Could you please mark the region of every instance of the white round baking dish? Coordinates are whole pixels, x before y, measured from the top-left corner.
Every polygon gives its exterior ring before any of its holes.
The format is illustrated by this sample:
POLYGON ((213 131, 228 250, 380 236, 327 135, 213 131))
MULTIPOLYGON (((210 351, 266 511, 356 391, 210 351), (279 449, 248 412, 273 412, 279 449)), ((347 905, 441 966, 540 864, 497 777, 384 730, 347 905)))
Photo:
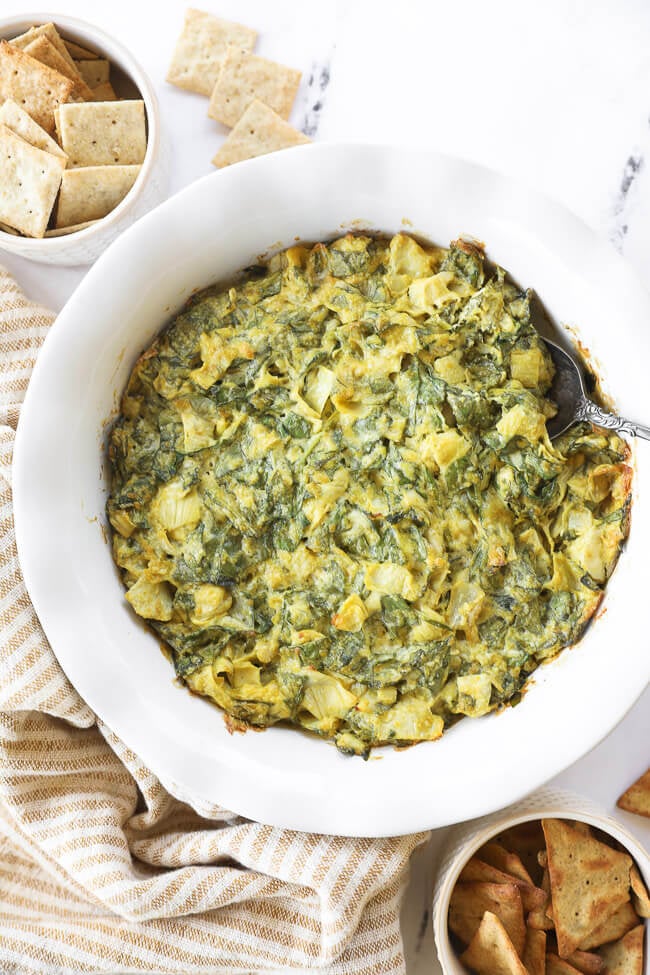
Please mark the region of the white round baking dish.
POLYGON ((644 690, 650 673, 645 621, 647 552, 650 545, 650 445, 637 446, 631 536, 607 589, 603 611, 579 643, 537 670, 519 706, 478 719, 461 720, 439 740, 404 749, 380 748, 366 761, 345 757, 323 740, 279 725, 261 733, 229 734, 220 710, 179 688, 154 636, 131 615, 105 536, 106 471, 103 438, 135 360, 193 292, 215 282, 224 282, 262 255, 301 240, 315 241, 366 228, 391 234, 404 228, 442 245, 466 233, 486 242, 488 256, 510 270, 516 281, 536 288, 553 320, 578 326, 581 339, 605 366, 601 372, 621 411, 640 420, 650 415, 646 365, 650 358, 650 298, 618 255, 564 208, 491 170, 439 154, 388 147, 322 144, 303 146, 240 163, 196 182, 134 224, 97 261, 60 314, 41 351, 22 410, 14 457, 13 479, 17 538, 25 581, 48 638, 68 676, 96 713, 151 767, 172 792, 208 815, 215 803, 264 822, 289 828, 352 835, 391 835, 453 824, 500 809, 550 780, 609 733, 644 690))

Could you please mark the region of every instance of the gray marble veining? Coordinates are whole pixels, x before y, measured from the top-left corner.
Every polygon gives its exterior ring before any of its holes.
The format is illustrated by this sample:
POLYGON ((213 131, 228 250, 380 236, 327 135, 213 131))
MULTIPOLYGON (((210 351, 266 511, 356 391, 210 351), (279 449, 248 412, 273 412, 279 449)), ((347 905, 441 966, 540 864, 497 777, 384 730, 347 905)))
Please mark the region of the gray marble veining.
POLYGON ((304 99, 305 105, 303 117, 299 127, 304 134, 312 139, 316 137, 330 81, 331 73, 330 68, 331 58, 323 61, 312 62, 306 84, 304 99))

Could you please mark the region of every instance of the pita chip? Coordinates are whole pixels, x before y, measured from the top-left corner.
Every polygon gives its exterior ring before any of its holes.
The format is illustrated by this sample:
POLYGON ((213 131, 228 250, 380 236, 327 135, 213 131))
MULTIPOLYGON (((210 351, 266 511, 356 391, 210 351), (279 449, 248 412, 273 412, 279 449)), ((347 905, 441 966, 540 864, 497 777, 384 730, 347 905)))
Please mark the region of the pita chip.
POLYGON ((645 925, 640 924, 628 932, 623 938, 604 947, 599 952, 604 961, 607 975, 643 975, 643 946, 645 925))
POLYGON ((463 869, 459 877, 459 882, 487 882, 501 884, 515 884, 519 889, 522 901, 522 905, 525 912, 542 907, 546 904, 548 896, 544 891, 521 879, 496 868, 482 861, 478 856, 474 856, 468 862, 463 869))
POLYGON ((548 869, 544 869, 543 875, 540 889, 546 894, 546 903, 541 906, 530 911, 527 918, 527 924, 531 927, 538 930, 549 931, 553 929, 553 922, 546 910, 550 902, 550 885, 548 869))
POLYGON ((626 811, 640 816, 650 817, 650 768, 622 794, 617 801, 617 806, 626 811))
POLYGON ((546 966, 545 975, 580 975, 580 971, 568 962, 562 959, 558 955, 549 952, 546 956, 546 966))
POLYGON ((490 842, 482 847, 479 852, 479 857, 486 862, 503 871, 517 877, 532 886, 533 882, 520 857, 515 853, 510 852, 500 844, 495 842, 490 842))
POLYGON ((638 915, 643 918, 650 918, 650 896, 638 869, 635 863, 630 870, 630 884, 632 892, 632 901, 635 909, 638 915))
POLYGON ((479 975, 528 975, 527 971, 519 957, 503 925, 497 916, 486 910, 475 934, 467 948, 460 957, 461 962, 479 975))
POLYGON ((604 965, 602 958, 598 955, 593 953, 577 950, 566 959, 575 968, 584 975, 599 975, 603 971, 604 965))
POLYGON ((608 943, 621 938, 638 923, 638 917, 630 901, 628 901, 596 928, 591 933, 580 945, 580 950, 587 951, 597 948, 608 943))
POLYGON ((537 859, 538 852, 544 849, 544 837, 539 819, 518 824, 507 829, 496 838, 500 845, 513 852, 518 854, 535 883, 539 884, 542 874, 537 859))
POLYGON ((592 932, 629 899, 629 878, 632 860, 629 855, 619 852, 591 837, 583 835, 560 819, 541 820, 547 845, 548 865, 552 903, 559 955, 564 959, 582 945, 592 932))
POLYGON ((450 899, 448 922, 450 928, 466 946, 472 939, 486 911, 496 915, 499 919, 513 944, 518 955, 522 953, 526 935, 521 898, 518 888, 513 884, 496 884, 477 882, 456 884, 450 899))
POLYGON ((522 960, 529 975, 545 975, 545 966, 546 932, 528 927, 526 933, 526 937, 522 960))

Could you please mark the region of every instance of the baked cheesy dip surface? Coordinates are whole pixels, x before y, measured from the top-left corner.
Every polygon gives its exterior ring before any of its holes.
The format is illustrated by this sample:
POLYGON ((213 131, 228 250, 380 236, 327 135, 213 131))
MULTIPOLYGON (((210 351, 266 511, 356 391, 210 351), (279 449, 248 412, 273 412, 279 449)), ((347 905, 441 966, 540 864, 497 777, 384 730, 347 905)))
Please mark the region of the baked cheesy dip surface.
POLYGON ((177 674, 193 691, 211 698, 239 725, 267 726, 284 720, 334 740, 344 752, 366 754, 373 745, 434 740, 461 715, 477 716, 516 700, 535 667, 577 640, 599 603, 627 532, 631 475, 626 444, 613 433, 580 423, 551 444, 544 423, 555 411, 547 397, 554 366, 530 319, 531 295, 510 284, 502 268, 486 268, 481 250, 460 240, 444 250, 399 234, 389 240, 349 235, 331 243, 291 247, 229 289, 211 288, 195 296, 134 366, 110 439, 112 484, 108 507, 114 553, 134 612, 149 621, 171 650, 177 674))

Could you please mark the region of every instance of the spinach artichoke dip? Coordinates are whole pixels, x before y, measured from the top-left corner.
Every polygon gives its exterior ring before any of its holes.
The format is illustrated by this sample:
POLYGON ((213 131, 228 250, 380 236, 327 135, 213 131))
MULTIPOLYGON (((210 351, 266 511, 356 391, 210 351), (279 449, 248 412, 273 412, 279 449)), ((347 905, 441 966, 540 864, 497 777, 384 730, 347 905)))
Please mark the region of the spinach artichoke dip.
POLYGON ((582 422, 551 443, 544 424, 556 410, 547 397, 554 366, 530 319, 531 294, 512 285, 501 268, 486 267, 481 249, 458 240, 447 249, 423 246, 403 233, 388 240, 349 235, 330 243, 291 247, 229 288, 210 288, 195 296, 135 364, 108 447, 113 479, 108 505, 115 554, 133 611, 150 623, 169 648, 178 677, 193 691, 216 701, 236 727, 288 722, 333 740, 342 751, 366 755, 372 746, 434 740, 461 715, 478 716, 518 699, 524 683, 538 665, 578 639, 596 609, 627 532, 631 476, 627 446, 617 435, 582 422))

